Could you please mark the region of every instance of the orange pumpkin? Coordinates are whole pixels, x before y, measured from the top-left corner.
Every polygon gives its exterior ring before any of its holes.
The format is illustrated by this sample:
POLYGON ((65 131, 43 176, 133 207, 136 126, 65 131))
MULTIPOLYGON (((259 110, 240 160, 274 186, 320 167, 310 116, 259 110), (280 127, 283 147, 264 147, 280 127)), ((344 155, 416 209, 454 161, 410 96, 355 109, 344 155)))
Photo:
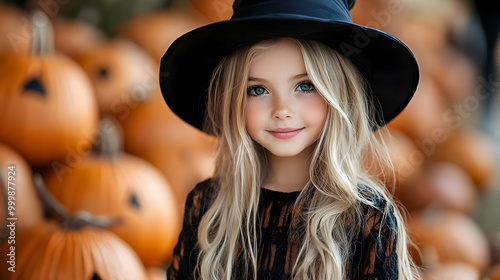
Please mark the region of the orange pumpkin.
POLYGON ((194 0, 190 2, 196 10, 209 20, 213 22, 221 21, 230 19, 233 13, 232 6, 234 1, 230 0, 194 0))
POLYGON ((0 174, 4 181, 4 185, 0 192, 0 221, 8 223, 7 217, 17 218, 16 223, 16 230, 21 231, 35 225, 43 220, 43 209, 35 190, 32 179, 32 173, 31 169, 24 159, 16 152, 5 145, 0 143, 0 174), (7 206, 5 204, 6 201, 4 195, 10 193, 14 200, 14 207, 13 216, 6 213, 7 206))
POLYGON ((50 51, 52 42, 50 34, 51 29, 49 20, 43 13, 39 12, 34 15, 34 43, 31 55, 15 54, 6 54, 0 55, 0 117, 0 140, 17 151, 33 166, 44 166, 56 160, 65 160, 70 152, 84 153, 89 147, 89 136, 96 128, 98 120, 98 112, 91 84, 86 75, 77 64, 65 56, 50 51))
POLYGON ((433 266, 438 263, 449 262, 464 262, 471 265, 480 272, 484 271, 488 266, 490 262, 490 254, 487 241, 485 235, 476 223, 469 217, 456 211, 448 210, 426 209, 426 210, 412 213, 408 225, 408 230, 414 242, 422 251, 422 256, 420 256, 413 250, 412 257, 427 266, 433 266))
POLYGON ((130 246, 114 234, 106 230, 89 227, 77 228, 68 228, 60 225, 54 221, 46 221, 32 228, 16 234, 15 250, 11 250, 10 245, 5 242, 0 249, 1 268, 0 279, 21 280, 57 280, 120 279, 147 279, 145 270, 140 260, 130 246), (13 251, 15 255, 15 272, 8 271, 10 255, 13 251))
POLYGON ((5 4, 0 4, 0 52, 10 52, 20 54, 28 54, 30 49, 32 33, 31 24, 27 14, 25 12, 14 6, 5 4))
POLYGON ((461 168, 453 163, 445 162, 433 162, 427 164, 418 179, 413 180, 403 187, 398 188, 398 192, 397 196, 406 208, 410 211, 420 210, 430 206, 433 207, 441 207, 447 209, 459 211, 465 214, 472 214, 475 208, 478 198, 478 194, 474 184, 467 173, 461 168))
POLYGON ((184 205, 189 191, 198 183, 212 176, 213 172, 216 143, 215 138, 203 133, 184 122, 171 111, 162 99, 161 94, 157 91, 151 100, 142 104, 131 112, 129 116, 122 121, 125 143, 125 150, 147 160, 159 169, 165 176, 174 190, 179 208, 183 214, 184 205))
MULTIPOLYGON (((450 124, 446 122, 443 116, 447 109, 447 102, 444 97, 440 94, 436 85, 427 75, 422 75, 420 82, 414 96, 406 108, 398 116, 388 123, 388 126, 399 130, 410 136, 411 139, 418 141, 418 143, 426 143, 430 141, 433 145, 441 144, 446 138, 450 124)), ((431 155, 426 152, 426 156, 431 155)))
POLYGON ((55 49, 70 56, 86 51, 88 51, 96 47, 105 40, 105 34, 93 26, 82 21, 58 17, 54 19, 54 37, 55 49))
POLYGON ((126 39, 114 39, 105 42, 96 47, 84 52, 74 55, 74 58, 86 72, 92 81, 98 103, 101 116, 110 115, 121 115, 121 107, 126 106, 133 108, 155 89, 157 88, 157 69, 158 67, 144 50, 131 41, 126 39))
POLYGON ((116 220, 105 217, 97 217, 82 211, 70 216, 66 209, 57 202, 46 190, 41 176, 37 174, 35 178, 37 190, 45 206, 56 213, 63 219, 59 222, 53 221, 45 221, 24 231, 17 233, 13 242, 5 243, 0 246, 0 255, 1 267, 0 275, 1 279, 21 279, 25 280, 34 279, 62 280, 71 279, 79 280, 94 279, 147 279, 145 270, 140 260, 133 250, 121 239, 112 233, 102 229, 111 225, 116 224, 116 220))
POLYGON ((425 160, 425 157, 409 137, 396 129, 389 129, 392 138, 388 144, 389 154, 393 165, 397 180, 396 185, 399 186, 415 179, 420 173, 425 160))
POLYGON ((457 131, 449 136, 448 140, 438 147, 435 152, 434 157, 436 160, 452 162, 460 166, 469 174, 476 186, 480 191, 484 191, 491 186, 489 184, 495 174, 495 159, 494 155, 495 147, 492 141, 485 135, 477 131, 468 130, 462 129, 457 131))
POLYGON ((170 259, 180 231, 180 215, 177 210, 175 199, 169 185, 160 172, 145 160, 121 152, 117 144, 116 127, 110 119, 101 120, 100 130, 101 136, 99 154, 94 154, 82 159, 81 163, 76 166, 67 173, 50 172, 46 176, 47 188, 54 197, 72 213, 83 209, 97 215, 122 218, 123 223, 109 229, 128 242, 137 253, 146 266, 157 266, 167 263, 170 259))
POLYGON ((403 13, 402 12, 405 8, 405 4, 402 0, 397 2, 390 0, 357 0, 355 5, 351 11, 351 14, 354 22, 362 25, 371 27, 385 31, 391 34, 397 32, 401 25, 403 13))
POLYGON ((152 12, 144 13, 127 21, 118 28, 118 35, 130 38, 144 48, 153 58, 158 63, 165 52, 172 42, 184 33, 207 23, 207 21, 177 9, 168 9, 166 10, 160 10, 152 12))

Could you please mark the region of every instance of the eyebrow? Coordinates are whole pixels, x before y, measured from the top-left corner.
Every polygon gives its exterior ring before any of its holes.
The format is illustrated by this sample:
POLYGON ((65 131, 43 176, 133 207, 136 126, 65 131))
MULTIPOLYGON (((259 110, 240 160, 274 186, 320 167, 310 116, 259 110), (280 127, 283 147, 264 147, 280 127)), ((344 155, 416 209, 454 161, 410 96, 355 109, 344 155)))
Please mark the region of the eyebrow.
MULTIPOLYGON (((268 80, 264 78, 252 77, 248 77, 248 81, 250 82, 251 81, 260 82, 264 82, 268 81, 268 80)), ((302 73, 297 75, 296 75, 290 78, 290 80, 297 80, 306 77, 308 77, 308 74, 306 73, 302 73)))

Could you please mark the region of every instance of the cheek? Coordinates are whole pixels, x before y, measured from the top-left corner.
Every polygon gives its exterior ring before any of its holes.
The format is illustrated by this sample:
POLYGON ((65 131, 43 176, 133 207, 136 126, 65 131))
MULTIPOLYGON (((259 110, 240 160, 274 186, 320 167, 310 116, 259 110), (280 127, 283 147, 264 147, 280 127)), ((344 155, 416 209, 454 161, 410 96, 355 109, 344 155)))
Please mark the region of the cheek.
POLYGON ((322 128, 326 119, 327 111, 327 107, 326 103, 322 98, 318 96, 317 98, 314 98, 308 101, 307 106, 303 106, 303 109, 306 111, 301 115, 305 116, 305 121, 310 125, 318 125, 322 128))
POLYGON ((249 134, 253 138, 255 134, 262 125, 262 121, 264 114, 260 106, 258 106, 252 102, 248 102, 246 106, 245 107, 245 121, 246 129, 249 134))

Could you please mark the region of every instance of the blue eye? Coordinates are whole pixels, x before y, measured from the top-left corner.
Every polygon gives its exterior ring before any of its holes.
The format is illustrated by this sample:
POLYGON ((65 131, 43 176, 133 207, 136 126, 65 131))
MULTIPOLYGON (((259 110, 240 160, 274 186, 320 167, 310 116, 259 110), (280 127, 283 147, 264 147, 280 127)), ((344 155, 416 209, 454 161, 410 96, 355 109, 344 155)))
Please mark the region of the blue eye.
POLYGON ((264 88, 260 86, 257 86, 253 87, 248 90, 248 94, 255 96, 259 96, 260 95, 268 93, 266 92, 268 91, 264 88))
POLYGON ((304 82, 304 83, 299 84, 297 88, 295 89, 298 91, 309 92, 315 89, 315 88, 313 84, 308 82, 304 82))

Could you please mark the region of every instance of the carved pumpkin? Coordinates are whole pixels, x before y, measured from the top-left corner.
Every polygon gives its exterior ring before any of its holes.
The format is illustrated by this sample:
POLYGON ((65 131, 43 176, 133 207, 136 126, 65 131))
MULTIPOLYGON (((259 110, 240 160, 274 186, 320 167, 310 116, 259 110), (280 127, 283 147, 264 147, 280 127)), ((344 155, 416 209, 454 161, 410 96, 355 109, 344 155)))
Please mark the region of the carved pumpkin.
POLYGON ((165 52, 172 42, 180 36, 191 30, 208 23, 206 20, 194 16, 178 10, 168 9, 144 13, 125 22, 118 30, 118 34, 131 39, 144 48, 153 58, 158 63, 165 52))
POLYGON ((126 106, 134 107, 152 91, 157 88, 157 71, 158 67, 144 50, 131 41, 126 39, 114 39, 105 42, 94 48, 82 53, 76 54, 74 58, 86 72, 91 79, 95 92, 98 103, 101 116, 108 115, 117 115, 121 113, 121 107, 126 106))
POLYGON ((172 112, 161 98, 158 91, 149 102, 145 102, 131 112, 129 116, 122 121, 125 141, 125 150, 147 160, 159 169, 165 176, 174 190, 179 208, 183 214, 184 205, 189 191, 198 183, 212 176, 213 174, 216 139, 194 128, 183 121, 172 112))
MULTIPOLYGON (((468 263, 481 272, 485 270, 490 262, 490 254, 487 241, 485 235, 479 227, 470 217, 458 212, 449 210, 426 209, 426 210, 412 213, 408 225, 408 230, 414 243, 421 249, 422 253, 420 262, 427 266, 432 266, 438 263, 455 261, 468 263)), ((419 260, 417 252, 413 251, 412 255, 415 259, 419 260)))
POLYGON ((77 64, 65 56, 50 51, 52 42, 50 34, 51 29, 49 20, 43 13, 39 12, 34 15, 34 43, 31 55, 15 54, 8 54, 0 55, 0 116, 0 140, 17 151, 27 160, 29 164, 36 167, 46 165, 55 160, 64 160, 68 155, 69 151, 85 152, 90 146, 89 134, 96 129, 98 118, 98 112, 91 84, 86 75, 77 64))
POLYGON ((43 220, 43 209, 35 190, 32 179, 32 173, 31 169, 24 159, 16 152, 5 145, 0 143, 0 172, 3 179, 4 189, 0 188, 0 216, 0 221, 4 222, 7 221, 7 217, 13 217, 17 218, 16 223, 16 230, 21 231, 35 225, 43 220), (6 215, 5 194, 4 190, 10 191, 15 200, 15 205, 14 216, 6 215), (11 182, 10 189, 8 183, 11 182))
POLYGON ((54 197, 72 213, 82 209, 97 215, 122 218, 123 223, 109 229, 128 242, 137 253, 146 266, 157 266, 167 263, 170 259, 179 234, 181 221, 176 205, 175 199, 169 185, 161 173, 149 163, 142 159, 120 152, 115 125, 108 118, 101 122, 100 130, 101 136, 99 154, 94 154, 82 159, 80 163, 66 173, 52 172, 46 175, 47 188, 54 197))
POLYGON ((145 269, 137 255, 128 244, 114 234, 99 227, 108 227, 116 222, 106 217, 95 217, 86 212, 81 212, 71 215, 47 193, 43 187, 42 179, 38 176, 37 181, 39 193, 44 202, 45 206, 59 214, 62 218, 61 222, 47 220, 25 231, 16 233, 15 242, 10 244, 6 242, 0 247, 0 275, 0 279, 23 280, 59 280, 118 279, 143 280, 147 279, 145 269))
POLYGON ((7 255, 10 251, 9 244, 5 243, 2 247, 1 252, 2 266, 0 276, 3 279, 37 280, 42 279, 46 280, 67 279, 77 280, 100 279, 126 279, 135 280, 146 279, 145 271, 140 260, 130 246, 114 234, 106 230, 89 227, 78 229, 69 229, 62 227, 55 221, 47 221, 25 231, 17 233, 15 249, 16 259, 16 271, 13 273, 8 270, 7 255))

